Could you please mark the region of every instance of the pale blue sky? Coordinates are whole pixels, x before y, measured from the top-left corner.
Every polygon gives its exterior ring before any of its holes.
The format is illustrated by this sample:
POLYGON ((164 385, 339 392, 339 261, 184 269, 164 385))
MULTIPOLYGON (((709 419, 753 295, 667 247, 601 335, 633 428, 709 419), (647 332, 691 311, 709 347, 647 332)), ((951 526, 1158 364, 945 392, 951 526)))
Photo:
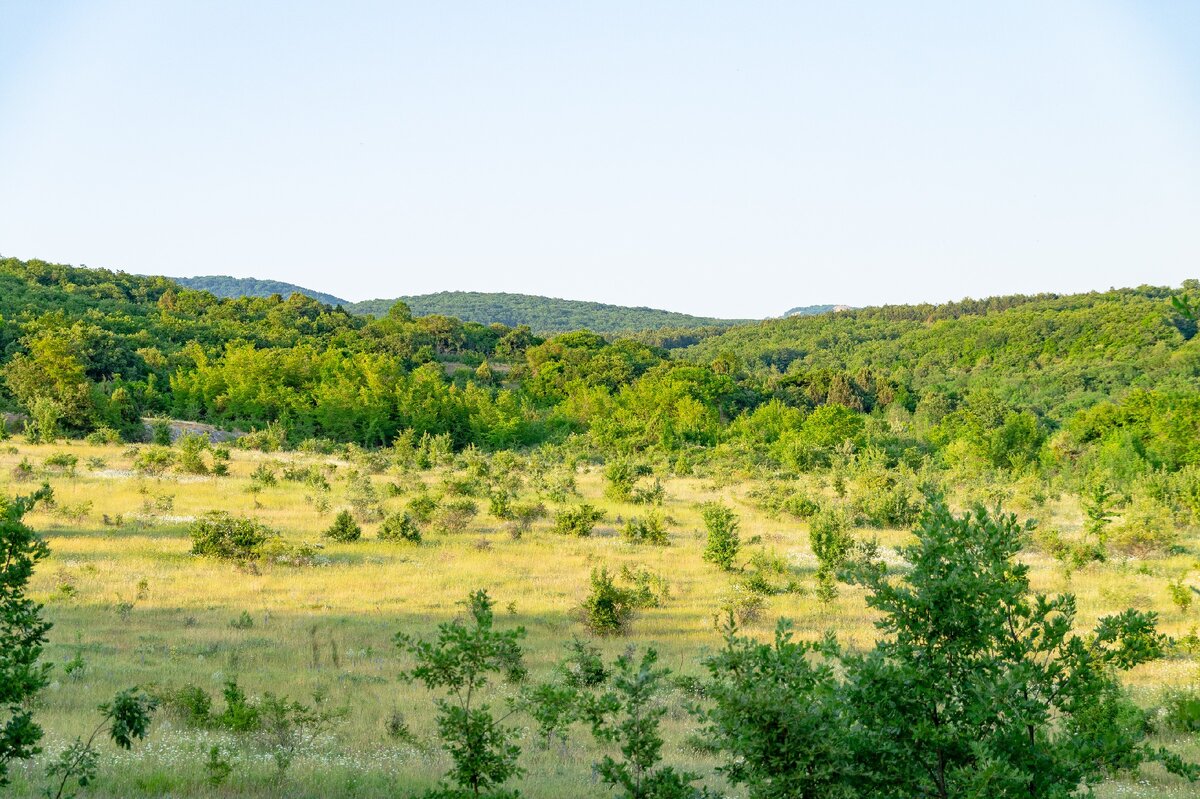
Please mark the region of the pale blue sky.
POLYGON ((227 274, 287 280, 352 299, 453 289, 517 291, 728 316, 767 316, 800 304, 842 302, 856 305, 1181 281, 1200 274, 1200 2, 1114 2, 603 2, 76 2, 0 1, 0 254, 170 275, 227 274))

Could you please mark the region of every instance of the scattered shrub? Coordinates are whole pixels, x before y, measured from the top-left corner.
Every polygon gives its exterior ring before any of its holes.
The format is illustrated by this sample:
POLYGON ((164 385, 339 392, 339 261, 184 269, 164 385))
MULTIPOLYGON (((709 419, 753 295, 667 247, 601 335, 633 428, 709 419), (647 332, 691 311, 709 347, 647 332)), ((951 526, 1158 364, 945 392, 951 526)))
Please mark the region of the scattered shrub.
POLYGON ((626 524, 623 530, 623 536, 628 542, 636 544, 646 543, 654 545, 667 546, 670 542, 661 513, 651 511, 643 516, 631 518, 626 524))
POLYGON ((709 502, 701 505, 700 512, 707 529, 707 543, 702 558, 726 571, 732 569, 740 547, 738 532, 739 522, 734 512, 729 508, 717 502, 709 502))
POLYGON ((419 524, 413 514, 408 512, 389 514, 384 520, 379 529, 378 536, 380 540, 393 542, 404 541, 415 543, 421 543, 421 532, 419 524))
POLYGON ((572 508, 566 508, 559 511, 555 514, 553 529, 557 533, 582 537, 589 536, 597 523, 604 519, 604 511, 585 503, 572 508))
POLYGON ((348 510, 343 510, 337 516, 332 526, 325 531, 324 536, 333 540, 344 543, 360 540, 362 533, 362 529, 348 510))
POLYGON ((635 600, 630 591, 617 585, 605 566, 592 571, 590 582, 590 591, 582 606, 585 623, 594 634, 605 636, 618 635, 625 632, 632 617, 635 607, 635 600))
POLYGON ((255 520, 243 517, 235 517, 224 511, 211 511, 192 523, 189 530, 192 541, 192 554, 227 560, 247 560, 256 558, 261 554, 263 545, 278 534, 255 520))

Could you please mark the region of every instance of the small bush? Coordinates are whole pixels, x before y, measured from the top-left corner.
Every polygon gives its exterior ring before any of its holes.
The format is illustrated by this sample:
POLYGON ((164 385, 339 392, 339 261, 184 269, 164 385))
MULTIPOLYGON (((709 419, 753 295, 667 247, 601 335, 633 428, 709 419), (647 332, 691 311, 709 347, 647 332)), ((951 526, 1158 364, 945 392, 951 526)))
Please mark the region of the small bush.
POLYGON ((605 515, 603 511, 585 503, 572 508, 568 508, 558 511, 555 515, 553 528, 556 533, 585 537, 589 536, 596 524, 602 520, 605 515))
POLYGON ((210 449, 209 439, 202 434, 189 433, 181 436, 177 441, 178 455, 177 469, 184 473, 201 475, 206 474, 210 471, 202 456, 210 449))
POLYGON ((1139 498, 1134 500, 1121 522, 1108 529, 1107 542, 1112 549, 1126 554, 1143 556, 1151 554, 1168 552, 1178 544, 1179 536, 1170 510, 1159 502, 1146 498, 1139 498))
POLYGON ((1193 689, 1178 688, 1167 691, 1163 698, 1162 722, 1169 729, 1176 732, 1191 733, 1200 732, 1200 693, 1193 689))
POLYGON ((393 513, 386 517, 379 529, 378 536, 380 540, 395 542, 404 541, 415 543, 421 543, 421 532, 419 524, 414 516, 406 511, 401 513, 393 513))
POLYGON ((631 518, 626 524, 623 530, 623 536, 628 542, 638 544, 644 543, 661 546, 669 545, 669 539, 662 515, 657 512, 650 512, 642 517, 631 518))
POLYGON ((78 463, 78 457, 69 453, 54 453, 47 457, 43 462, 43 466, 48 469, 62 472, 69 475, 73 475, 78 463))
POLYGON ((101 427, 88 434, 85 438, 85 442, 94 446, 113 445, 121 443, 121 435, 115 430, 109 427, 101 427))
POLYGON ((253 484, 261 488, 266 487, 271 487, 277 485, 278 479, 275 471, 267 463, 261 463, 251 472, 250 479, 253 484))
POLYGON ((707 543, 703 555, 703 559, 727 571, 732 569, 740 547, 740 540, 737 532, 739 525, 738 519, 731 509, 717 502, 709 502, 701 506, 700 511, 707 528, 707 543))
POLYGON ((478 514, 478 508, 474 501, 464 498, 445 501, 437 510, 432 521, 434 529, 443 534, 450 534, 459 533, 466 529, 470 522, 478 514))
POLYGON ((630 591, 617 585, 605 566, 593 571, 590 580, 590 591, 583 604, 584 621, 588 628, 595 634, 603 636, 617 635, 625 632, 634 612, 635 602, 630 591))
POLYGON ((173 465, 175 461, 175 453, 169 448, 157 445, 139 449, 133 460, 133 466, 135 470, 143 474, 154 476, 160 475, 173 465))
POLYGON ((362 534, 362 529, 348 510, 342 510, 337 516, 332 526, 325 531, 324 536, 338 542, 351 542, 359 540, 362 534))
POLYGON ((439 501, 427 493, 421 493, 411 499, 407 504, 407 509, 417 521, 423 524, 429 523, 439 506, 439 501))
POLYGON ((258 558, 265 543, 277 535, 271 529, 251 518, 235 517, 224 511, 212 511, 193 522, 189 530, 192 541, 192 554, 227 560, 245 560, 258 558))

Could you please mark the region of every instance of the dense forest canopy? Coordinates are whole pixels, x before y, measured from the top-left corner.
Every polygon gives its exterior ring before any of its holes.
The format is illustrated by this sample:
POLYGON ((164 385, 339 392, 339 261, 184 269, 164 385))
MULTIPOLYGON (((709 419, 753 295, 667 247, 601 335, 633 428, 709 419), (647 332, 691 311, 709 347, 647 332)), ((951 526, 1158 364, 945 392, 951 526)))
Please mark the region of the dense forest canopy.
POLYGON ((107 426, 130 438, 140 436, 142 416, 165 415, 246 430, 274 427, 294 443, 313 438, 387 447, 400 436, 445 435, 457 449, 471 445, 490 450, 570 441, 603 453, 722 458, 747 466, 802 470, 827 462, 842 446, 876 448, 891 462, 982 463, 1002 470, 1038 463, 1131 475, 1142 468, 1179 467, 1200 462, 1200 353, 1195 323, 1171 303, 1172 289, 1146 286, 1098 293, 1001 297, 937 305, 887 306, 792 318, 650 338, 612 338, 582 329, 542 338, 526 326, 487 325, 438 314, 416 315, 402 302, 377 319, 360 316, 302 296, 229 299, 182 288, 166 279, 10 259, 0 262, 0 354, 4 407, 28 414, 34 423, 76 434, 107 426))

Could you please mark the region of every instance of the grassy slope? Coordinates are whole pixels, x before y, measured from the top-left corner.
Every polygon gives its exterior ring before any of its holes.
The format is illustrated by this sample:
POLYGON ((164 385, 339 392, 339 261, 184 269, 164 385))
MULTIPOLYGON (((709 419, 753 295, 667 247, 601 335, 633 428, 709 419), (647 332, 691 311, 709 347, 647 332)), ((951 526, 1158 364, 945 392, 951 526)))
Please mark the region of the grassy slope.
MULTIPOLYGON (((312 490, 290 483, 248 494, 249 473, 268 456, 234 451, 230 478, 188 477, 138 478, 124 450, 81 445, 18 446, 0 453, 0 491, 12 494, 29 488, 12 482, 12 467, 26 456, 37 466, 52 452, 68 451, 80 458, 78 476, 51 476, 60 507, 91 503, 85 519, 71 522, 40 509, 27 520, 48 536, 54 554, 34 575, 33 590, 54 623, 47 658, 61 664, 80 650, 89 667, 76 679, 59 671, 37 714, 48 730, 48 754, 93 724, 95 705, 128 684, 199 685, 217 695, 225 678, 235 676, 252 695, 268 690, 301 698, 322 687, 351 708, 350 720, 338 731, 341 747, 323 745, 301 757, 283 785, 273 784, 270 760, 223 734, 189 729, 161 714, 148 744, 103 765, 101 777, 89 795, 102 798, 160 796, 388 797, 433 784, 447 763, 435 746, 428 753, 394 743, 384 735, 385 719, 397 708, 420 738, 434 744, 432 697, 424 689, 395 681, 400 664, 390 643, 396 630, 426 633, 453 614, 468 588, 487 587, 503 610, 500 623, 526 626, 528 661, 535 679, 544 678, 570 635, 584 632, 575 615, 593 566, 641 565, 667 577, 672 592, 664 607, 641 612, 629 638, 602 643, 610 657, 632 643, 658 645, 665 666, 699 675, 698 658, 720 644, 711 621, 730 579, 704 563, 695 503, 721 495, 733 502, 743 518, 743 539, 761 535, 764 545, 790 558, 807 583, 813 566, 805 523, 769 518, 742 500, 749 484, 720 487, 695 479, 669 479, 665 511, 672 519, 672 547, 626 545, 616 534, 615 518, 638 513, 639 508, 605 501, 598 473, 579 472, 578 483, 587 500, 605 507, 610 517, 591 539, 562 539, 544 521, 516 542, 483 512, 467 532, 450 538, 434 535, 422 546, 381 543, 367 524, 363 543, 327 545, 328 565, 310 568, 263 566, 259 574, 189 556, 186 520, 215 507, 259 517, 294 541, 317 541, 344 500, 344 483, 335 480, 332 507, 323 515, 304 499, 312 490), (201 764, 215 742, 232 749, 233 777, 219 791, 207 788, 201 764), (143 516, 144 503, 171 496, 173 508, 143 516), (245 631, 229 626, 245 610, 255 624, 245 631), (101 515, 124 516, 123 526, 104 526, 101 515), (84 467, 88 456, 106 460, 103 470, 84 467)), ((1114 562, 1088 567, 1070 580, 1079 597, 1081 625, 1089 625, 1104 612, 1130 605, 1160 611, 1165 632, 1180 636, 1195 624, 1171 605, 1160 569, 1185 567, 1193 554, 1143 564, 1114 562)), ((599 753, 583 730, 566 747, 539 748, 528 720, 518 716, 528 775, 516 784, 531 799, 604 795, 590 775, 599 753)), ((748 631, 766 638, 780 614, 791 616, 805 637, 832 628, 846 644, 866 645, 875 635, 860 592, 847 587, 828 610, 807 595, 774 597, 748 631)), ((1195 663, 1168 659, 1131 674, 1135 694, 1152 702, 1163 686, 1195 680, 1195 663)), ((675 712, 666 724, 666 759, 712 776, 713 762, 683 745, 695 723, 675 712)), ((1151 773, 1148 783, 1117 781, 1102 787, 1102 796, 1192 796, 1179 782, 1151 773)), ((1064 580, 1050 558, 1029 555, 1035 588, 1062 591, 1064 580)), ((1067 531, 1079 528, 1081 513, 1071 501, 1054 501, 1037 512, 1067 531)), ((14 797, 38 796, 40 763, 18 769, 14 797)), ((907 534, 878 530, 882 543, 899 544, 907 534)), ((1200 756, 1195 740, 1183 748, 1193 759, 1200 756)), ((398 508, 406 497, 387 499, 388 508, 398 508)), ((380 485, 397 477, 374 477, 380 485)))

